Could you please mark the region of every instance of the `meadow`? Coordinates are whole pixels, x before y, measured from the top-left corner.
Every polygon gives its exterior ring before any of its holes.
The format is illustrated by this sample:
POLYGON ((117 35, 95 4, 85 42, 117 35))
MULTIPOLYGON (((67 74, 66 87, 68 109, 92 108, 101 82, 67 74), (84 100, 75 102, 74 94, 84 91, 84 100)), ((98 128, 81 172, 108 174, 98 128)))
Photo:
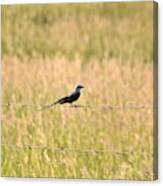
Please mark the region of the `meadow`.
POLYGON ((26 5, 2 6, 2 115, 2 176, 27 177, 83 178, 108 179, 152 180, 156 178, 154 151, 154 142, 155 124, 153 120, 153 30, 152 24, 153 10, 153 3, 130 3, 92 4, 26 5), (51 103, 72 91, 76 84, 83 84, 85 88, 80 99, 76 104, 81 107, 72 107, 68 105, 58 105, 50 109, 40 110, 41 106, 51 103))

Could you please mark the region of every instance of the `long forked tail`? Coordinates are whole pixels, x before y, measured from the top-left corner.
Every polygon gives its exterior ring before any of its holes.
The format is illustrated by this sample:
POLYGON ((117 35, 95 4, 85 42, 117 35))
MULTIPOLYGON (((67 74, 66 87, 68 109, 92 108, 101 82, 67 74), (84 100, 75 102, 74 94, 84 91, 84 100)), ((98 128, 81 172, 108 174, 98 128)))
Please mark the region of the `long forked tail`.
POLYGON ((63 104, 67 102, 68 98, 69 97, 66 97, 62 98, 55 102, 49 105, 46 105, 44 106, 40 109, 38 110, 42 110, 50 108, 56 105, 57 104, 63 104))
POLYGON ((47 105, 46 105, 42 107, 40 107, 42 108, 38 110, 42 110, 50 108, 57 104, 59 102, 54 102, 54 103, 47 105))

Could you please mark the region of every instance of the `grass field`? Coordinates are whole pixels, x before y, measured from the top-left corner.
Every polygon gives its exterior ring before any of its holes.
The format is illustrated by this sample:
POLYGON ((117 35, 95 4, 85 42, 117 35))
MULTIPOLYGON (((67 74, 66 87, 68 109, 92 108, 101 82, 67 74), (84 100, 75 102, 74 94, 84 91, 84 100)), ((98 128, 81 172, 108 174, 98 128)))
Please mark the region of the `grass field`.
POLYGON ((77 178, 153 180, 155 177, 153 147, 154 134, 153 111, 153 54, 152 3, 97 4, 69 5, 2 6, 2 59, 3 97, 2 148, 2 176, 77 178), (72 91, 75 85, 80 83, 85 86, 80 99, 77 104, 84 106, 88 105, 91 107, 80 107, 74 108, 67 105, 40 111, 40 104, 48 104, 72 91), (29 106, 21 106, 27 103, 29 106), (6 106, 7 102, 12 104, 6 106))
POLYGON ((121 58, 124 62, 129 60, 131 61, 140 59, 150 63, 153 59, 153 39, 152 34, 153 28, 153 24, 152 20, 153 16, 153 4, 148 2, 146 3, 124 3, 120 4, 116 3, 87 4, 67 5, 62 4, 58 5, 48 5, 44 6, 40 5, 16 6, 2 6, 2 26, 3 24, 2 33, 2 56, 17 56, 24 59, 24 57, 40 58, 51 57, 49 58, 66 56, 70 60, 78 58, 85 62, 92 60, 94 58, 100 62, 105 59, 108 60, 111 58, 121 58))

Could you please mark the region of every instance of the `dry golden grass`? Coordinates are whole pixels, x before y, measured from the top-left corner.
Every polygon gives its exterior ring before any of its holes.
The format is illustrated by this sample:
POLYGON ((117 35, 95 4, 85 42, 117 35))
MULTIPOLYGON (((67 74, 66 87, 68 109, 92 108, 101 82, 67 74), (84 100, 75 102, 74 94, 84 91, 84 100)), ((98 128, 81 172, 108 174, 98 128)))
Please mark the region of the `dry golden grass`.
POLYGON ((27 57, 32 58, 51 58, 63 56, 70 60, 75 60, 78 56, 82 61, 87 62, 93 59, 100 61, 104 59, 108 60, 111 58, 115 58, 132 61, 138 58, 148 63, 152 62, 153 58, 153 2, 129 2, 125 3, 106 3, 58 4, 36 5, 14 5, 2 6, 2 56, 15 56, 23 58, 27 57))
POLYGON ((2 6, 2 24, 3 100, 4 104, 11 102, 11 106, 3 106, 2 145, 2 176, 42 177, 78 178, 151 180, 155 178, 153 148, 154 144, 153 101, 153 12, 154 2, 133 2, 130 3, 59 4, 35 5, 11 5, 2 6), (81 97, 77 104, 91 107, 80 107, 76 108, 60 105, 50 109, 39 111, 40 104, 48 104, 71 92, 75 85, 80 83, 85 86, 81 97), (34 106, 21 107, 21 104, 37 104, 34 106), (121 106, 117 109, 111 109, 107 106, 121 106))
POLYGON ((153 65, 144 63, 140 61, 133 63, 128 61, 122 62, 115 59, 101 62, 93 61, 83 65, 80 60, 73 61, 69 61, 63 58, 59 59, 33 60, 22 60, 15 58, 5 58, 3 62, 3 102, 22 103, 26 103, 45 104, 50 103, 70 92, 76 84, 81 83, 86 87, 80 99, 77 104, 82 105, 90 105, 92 108, 74 108, 67 106, 57 106, 53 108, 41 111, 37 111, 37 107, 20 107, 15 105, 3 108, 3 122, 2 131, 4 144, 14 144, 17 148, 4 145, 2 149, 3 154, 2 171, 2 176, 46 177, 82 178, 127 179, 153 180, 155 176, 153 170, 153 119, 153 65), (121 106, 126 106, 126 109, 106 109, 103 105, 121 106), (21 148, 25 145, 47 147, 49 148, 21 148), (100 153, 93 152, 87 152, 87 149, 105 151, 100 153), (134 109, 135 106, 145 106, 145 108, 138 109, 134 109), (60 150, 54 151, 59 148, 60 150))

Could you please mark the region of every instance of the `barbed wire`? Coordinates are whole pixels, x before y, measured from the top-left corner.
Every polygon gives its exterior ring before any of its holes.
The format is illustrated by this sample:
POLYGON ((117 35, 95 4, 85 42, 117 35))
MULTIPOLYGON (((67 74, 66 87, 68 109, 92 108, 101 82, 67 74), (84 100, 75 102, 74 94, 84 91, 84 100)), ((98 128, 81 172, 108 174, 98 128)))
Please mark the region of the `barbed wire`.
MULTIPOLYGON (((117 110, 119 109, 120 110, 132 109, 130 110, 148 109, 152 109, 152 106, 146 105, 137 105, 129 104, 113 105, 103 104, 100 104, 96 105, 62 105, 62 107, 67 108, 75 108, 92 109, 96 108, 100 109, 104 109, 117 110)), ((49 106, 49 104, 35 103, 20 103, 14 102, 16 103, 12 102, 13 103, 8 102, 10 103, 2 103, 1 106, 4 107, 21 107, 23 108, 28 107, 28 108, 30 107, 37 108, 37 110, 41 110, 40 111, 45 109, 58 108, 58 105, 54 105, 49 107, 50 108, 45 108, 49 106)))
POLYGON ((113 150, 94 149, 77 149, 65 147, 59 147, 61 148, 47 146, 27 145, 18 145, 20 146, 13 144, 7 144, 4 143, 0 144, 4 147, 6 146, 13 149, 20 150, 32 150, 32 149, 36 150, 40 150, 44 151, 45 150, 49 150, 57 152, 65 152, 76 153, 83 154, 81 153, 93 155, 102 154, 108 154, 125 155, 140 155, 145 156, 143 155, 149 156, 153 156, 154 154, 154 152, 148 152, 144 150, 138 151, 130 150, 126 151, 128 150, 123 151, 113 150))
MULTIPOLYGON (((79 153, 83 153, 92 155, 101 154, 110 154, 123 155, 127 154, 136 155, 140 155, 144 156, 145 155, 149 156, 154 155, 154 152, 147 152, 143 150, 139 151, 128 150, 128 151, 109 150, 97 149, 76 149, 64 147, 57 148, 55 147, 46 146, 28 145, 29 144, 22 145, 8 144, 2 143, 1 145, 5 147, 6 146, 13 149, 22 150, 28 149, 41 150, 51 150, 57 152, 64 152, 79 153)), ((152 106, 142 105, 136 105, 130 104, 112 105, 102 104, 100 105, 72 105, 61 105, 65 108, 77 108, 94 109, 94 108, 114 110, 132 109, 136 110, 145 109, 152 109, 152 106)), ((35 110, 41 111, 45 107, 49 105, 50 104, 42 103, 24 103, 10 102, 8 103, 2 103, 1 106, 4 107, 12 107, 10 108, 17 107, 22 107, 22 108, 26 107, 33 108, 38 108, 35 110)), ((56 105, 49 108, 46 109, 58 108, 60 108, 56 105)))

